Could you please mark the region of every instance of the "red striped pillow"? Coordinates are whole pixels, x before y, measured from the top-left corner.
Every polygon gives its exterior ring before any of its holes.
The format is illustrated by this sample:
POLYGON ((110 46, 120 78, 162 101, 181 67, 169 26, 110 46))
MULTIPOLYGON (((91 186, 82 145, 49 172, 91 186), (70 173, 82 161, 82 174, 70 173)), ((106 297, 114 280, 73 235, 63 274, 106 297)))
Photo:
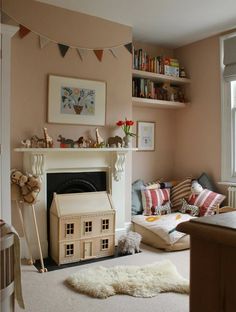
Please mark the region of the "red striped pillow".
POLYGON ((189 204, 198 206, 200 211, 200 216, 213 215, 214 213, 215 208, 222 203, 226 196, 211 191, 207 189, 204 189, 200 194, 196 196, 197 195, 192 194, 189 198, 188 202, 189 204))
POLYGON ((166 188, 167 189, 147 189, 141 190, 143 207, 144 211, 144 215, 151 215, 151 208, 154 207, 160 206, 164 204, 169 201, 170 197, 170 189, 166 188))

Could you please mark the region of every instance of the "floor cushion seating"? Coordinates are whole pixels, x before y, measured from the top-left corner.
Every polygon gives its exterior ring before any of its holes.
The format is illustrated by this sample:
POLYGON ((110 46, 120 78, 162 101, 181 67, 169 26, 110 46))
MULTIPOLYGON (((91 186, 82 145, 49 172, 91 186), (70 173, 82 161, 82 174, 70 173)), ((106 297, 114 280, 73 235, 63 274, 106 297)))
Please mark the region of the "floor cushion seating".
POLYGON ((159 249, 163 249, 167 251, 174 251, 188 249, 190 246, 190 242, 189 235, 176 231, 175 229, 178 224, 185 221, 189 221, 193 217, 188 214, 176 213, 166 214, 168 215, 154 216, 150 216, 138 215, 132 216, 133 230, 138 233, 142 236, 142 242, 146 244, 159 249))

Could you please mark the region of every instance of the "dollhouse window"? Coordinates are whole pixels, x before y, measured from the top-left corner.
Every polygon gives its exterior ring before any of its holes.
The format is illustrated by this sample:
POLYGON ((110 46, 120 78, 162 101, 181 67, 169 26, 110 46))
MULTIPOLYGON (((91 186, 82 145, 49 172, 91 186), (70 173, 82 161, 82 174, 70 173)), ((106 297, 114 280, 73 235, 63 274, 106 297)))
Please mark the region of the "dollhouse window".
POLYGON ((102 222, 102 230, 108 230, 109 228, 109 219, 103 219, 102 222))
POLYGON ((74 254, 74 244, 67 244, 66 247, 66 257, 73 256, 74 254))
POLYGON ((70 235, 74 234, 74 223, 70 223, 66 224, 66 235, 70 235))
POLYGON ((102 239, 101 242, 101 249, 103 250, 108 249, 109 244, 109 240, 107 239, 102 239))
POLYGON ((86 221, 85 224, 85 233, 92 232, 92 221, 86 221))

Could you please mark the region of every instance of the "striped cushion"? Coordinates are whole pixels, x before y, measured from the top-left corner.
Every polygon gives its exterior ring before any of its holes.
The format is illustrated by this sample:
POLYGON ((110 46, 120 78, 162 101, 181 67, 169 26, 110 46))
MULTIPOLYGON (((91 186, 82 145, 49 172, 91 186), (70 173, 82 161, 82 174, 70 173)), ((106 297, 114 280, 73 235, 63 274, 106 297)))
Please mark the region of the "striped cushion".
POLYGON ((172 211, 176 211, 180 209, 181 206, 182 208, 182 199, 184 198, 188 199, 191 194, 191 182, 192 182, 191 178, 188 178, 183 181, 172 187, 171 189, 170 200, 171 198, 172 211))
POLYGON ((200 216, 213 215, 214 213, 215 208, 222 203, 225 198, 225 196, 224 195, 213 192, 207 189, 204 189, 200 194, 196 196, 197 195, 192 194, 189 198, 188 202, 189 204, 198 206, 200 210, 200 216))
POLYGON ((164 204, 169 201, 170 197, 170 190, 168 189, 144 189, 146 190, 141 190, 143 207, 144 211, 143 214, 146 215, 151 215, 152 213, 151 208, 154 207, 160 206, 164 204))

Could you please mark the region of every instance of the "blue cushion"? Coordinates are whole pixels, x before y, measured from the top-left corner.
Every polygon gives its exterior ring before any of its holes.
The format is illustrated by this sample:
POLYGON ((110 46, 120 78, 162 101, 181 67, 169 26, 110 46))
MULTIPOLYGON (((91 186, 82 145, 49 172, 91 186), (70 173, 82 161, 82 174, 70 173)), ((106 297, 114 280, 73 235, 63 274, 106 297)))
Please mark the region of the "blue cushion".
POLYGON ((144 183, 143 181, 139 179, 132 183, 132 207, 131 209, 132 215, 142 214, 143 210, 142 201, 141 193, 141 189, 145 188, 144 183))

